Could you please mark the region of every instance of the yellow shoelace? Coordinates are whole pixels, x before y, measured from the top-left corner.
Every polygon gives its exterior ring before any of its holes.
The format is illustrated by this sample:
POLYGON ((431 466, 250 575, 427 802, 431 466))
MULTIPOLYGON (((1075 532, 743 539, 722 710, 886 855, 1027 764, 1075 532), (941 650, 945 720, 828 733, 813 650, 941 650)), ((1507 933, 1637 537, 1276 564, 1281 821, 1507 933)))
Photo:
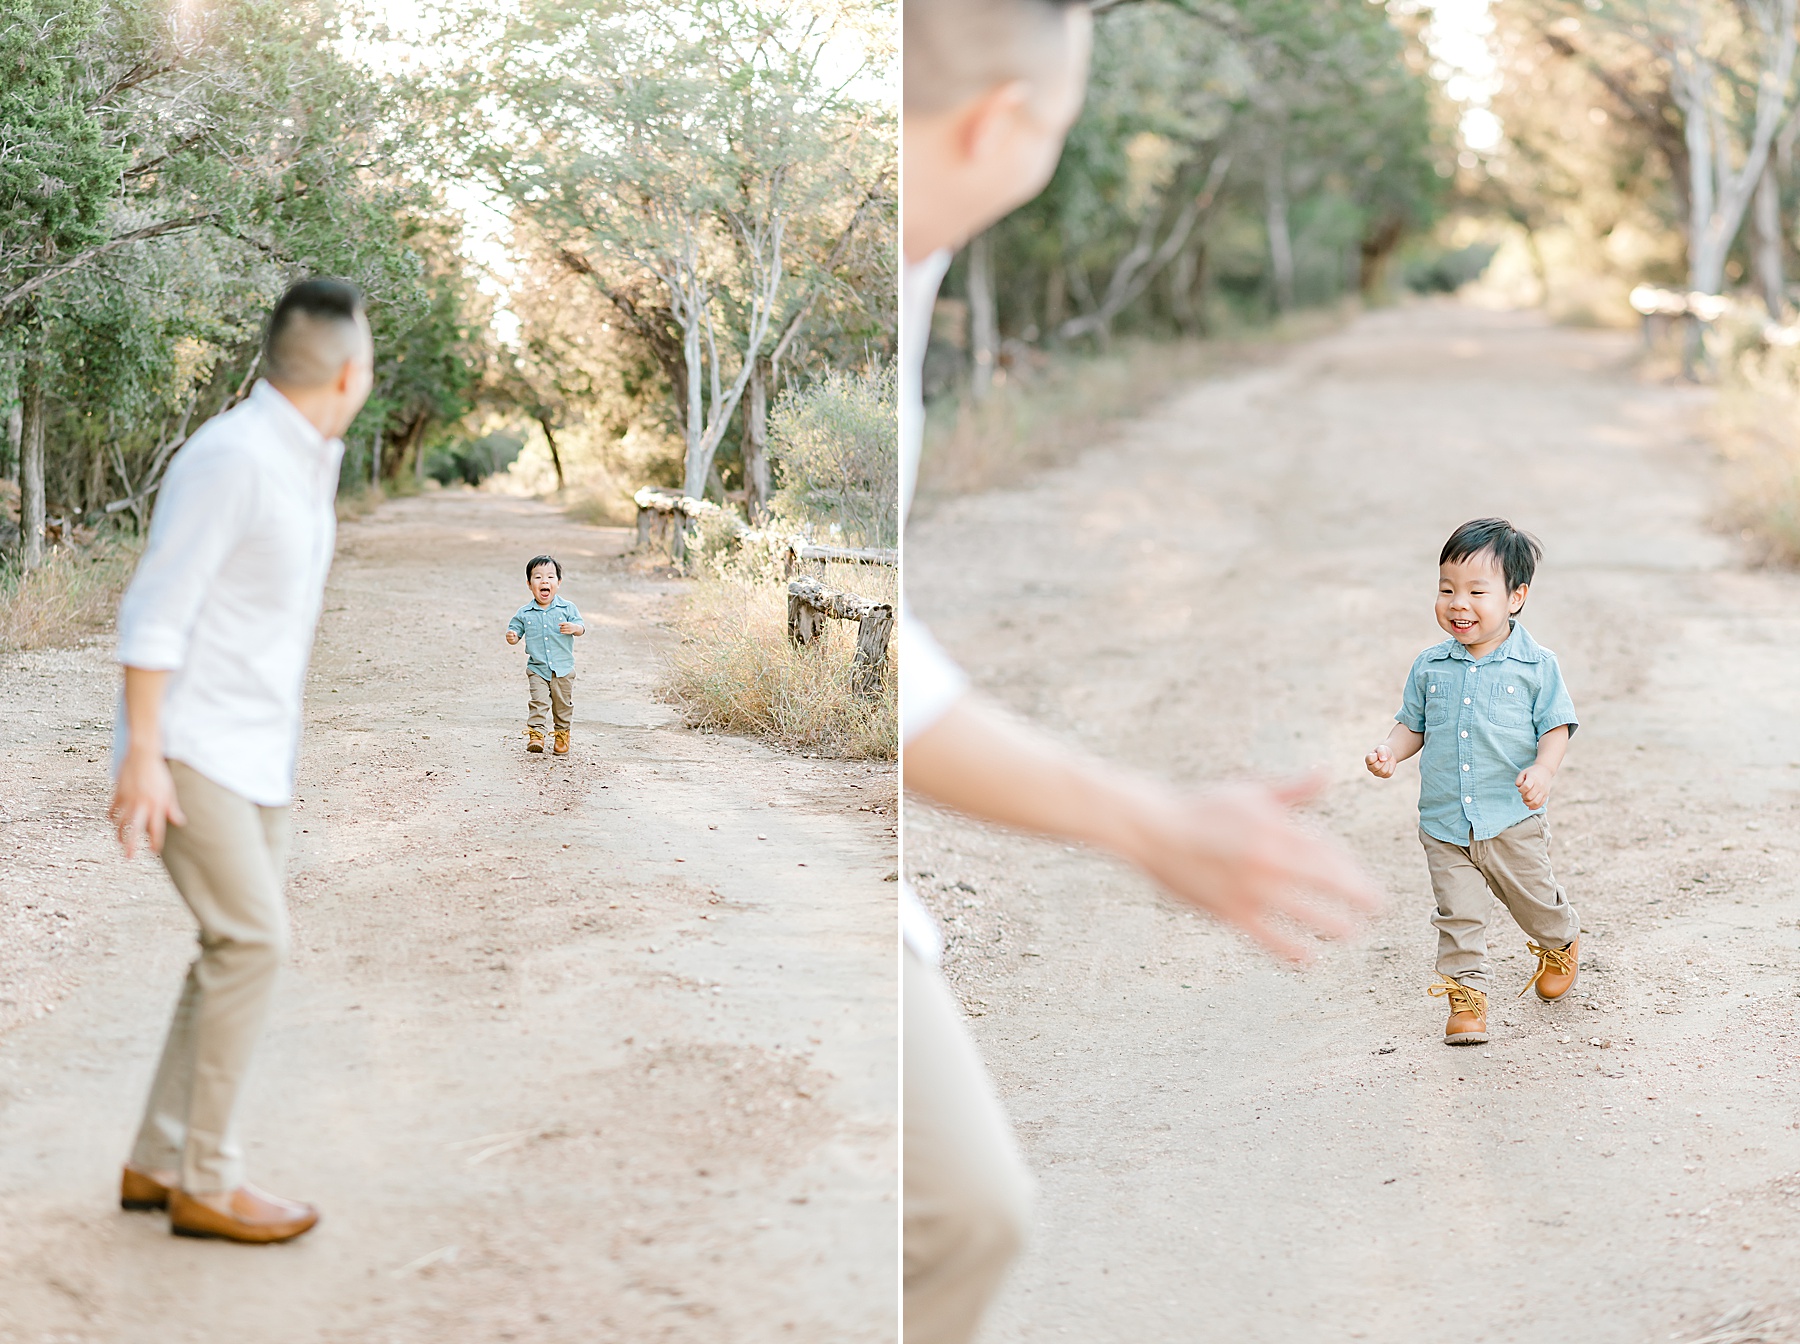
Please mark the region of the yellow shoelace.
POLYGON ((1534 987, 1546 972, 1553 970, 1561 974, 1573 974, 1576 968, 1575 960, 1571 953, 1572 945, 1562 948, 1546 948, 1528 940, 1527 948, 1539 958, 1537 970, 1519 994, 1521 998, 1534 987))
POLYGON ((1470 1012, 1484 1017, 1486 1012, 1486 995, 1481 991, 1462 985, 1444 976, 1440 981, 1428 987, 1428 993, 1435 997, 1446 997, 1453 1013, 1470 1012))

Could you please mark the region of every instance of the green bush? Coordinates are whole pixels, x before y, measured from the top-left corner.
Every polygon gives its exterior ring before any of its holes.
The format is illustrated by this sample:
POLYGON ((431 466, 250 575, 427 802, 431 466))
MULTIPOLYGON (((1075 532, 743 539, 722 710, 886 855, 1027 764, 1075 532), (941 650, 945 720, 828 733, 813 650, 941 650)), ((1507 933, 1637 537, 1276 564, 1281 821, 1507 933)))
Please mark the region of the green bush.
POLYGON ((845 544, 886 547, 898 545, 898 456, 896 379, 891 365, 868 374, 833 370, 806 386, 786 391, 771 410, 769 421, 770 452, 776 473, 775 509, 782 514, 836 530, 845 544))

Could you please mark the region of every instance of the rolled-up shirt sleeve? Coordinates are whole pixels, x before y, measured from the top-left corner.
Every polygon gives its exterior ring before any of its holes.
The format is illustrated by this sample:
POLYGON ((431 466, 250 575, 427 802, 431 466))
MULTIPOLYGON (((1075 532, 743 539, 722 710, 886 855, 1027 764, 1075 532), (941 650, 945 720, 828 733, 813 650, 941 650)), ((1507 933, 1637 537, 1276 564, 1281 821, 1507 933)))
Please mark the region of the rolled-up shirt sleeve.
POLYGON ((1422 661, 1415 661, 1405 684, 1401 707, 1395 718, 1400 725, 1416 733, 1423 733, 1425 728, 1424 670, 1422 661))
POLYGON ((199 464, 176 457, 162 483, 145 552, 119 608, 117 661, 126 666, 153 671, 173 671, 183 667, 196 622, 219 573, 242 537, 245 520, 252 515, 255 476, 216 454, 199 464))
POLYGON ((940 646, 927 628, 903 604, 901 613, 900 670, 900 707, 902 740, 911 741, 935 724, 970 689, 967 676, 940 646))
POLYGON ((1534 728, 1539 738, 1558 727, 1567 726, 1572 737, 1578 727, 1578 719, 1559 666, 1553 656, 1547 656, 1540 664, 1541 676, 1533 706, 1534 728))

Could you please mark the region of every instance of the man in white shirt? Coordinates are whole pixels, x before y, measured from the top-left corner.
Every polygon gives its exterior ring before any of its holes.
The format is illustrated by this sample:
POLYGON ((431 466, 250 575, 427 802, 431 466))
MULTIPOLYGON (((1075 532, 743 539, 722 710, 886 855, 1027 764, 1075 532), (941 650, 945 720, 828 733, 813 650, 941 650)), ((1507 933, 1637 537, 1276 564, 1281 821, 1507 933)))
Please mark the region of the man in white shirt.
POLYGON ((118 658, 124 669, 123 710, 115 736, 115 791, 110 812, 129 858, 142 839, 162 862, 199 925, 200 952, 189 969, 121 1188, 126 1209, 167 1208, 175 1234, 250 1242, 288 1241, 319 1221, 315 1207, 265 1193, 246 1182, 232 1114, 288 942, 283 879, 305 675, 335 540, 335 497, 344 433, 369 395, 373 348, 359 292, 341 280, 308 280, 291 287, 272 313, 262 350, 266 377, 243 403, 208 422, 178 451, 162 483, 146 550, 119 612, 118 658))
MULTIPOLYGON (((1178 899, 1208 910, 1288 960, 1304 960, 1308 947, 1270 919, 1278 914, 1330 935, 1351 930, 1350 912, 1374 909, 1376 895, 1343 848, 1293 827, 1286 810, 1317 791, 1310 781, 1279 789, 1242 787, 1193 795, 1069 750, 969 693, 966 679, 915 619, 903 618, 901 702, 904 786, 987 821, 1094 844, 1134 863, 1178 899)), ((1092 26, 1087 4, 1065 0, 905 0, 901 364, 902 497, 910 499, 921 439, 920 370, 933 299, 952 250, 1043 188, 1082 102, 1092 26)), ((1026 1231, 1030 1182, 996 1094, 936 964, 940 939, 928 915, 908 891, 903 893, 904 1095, 904 1303, 906 1344, 961 1344, 972 1337, 1026 1231)))

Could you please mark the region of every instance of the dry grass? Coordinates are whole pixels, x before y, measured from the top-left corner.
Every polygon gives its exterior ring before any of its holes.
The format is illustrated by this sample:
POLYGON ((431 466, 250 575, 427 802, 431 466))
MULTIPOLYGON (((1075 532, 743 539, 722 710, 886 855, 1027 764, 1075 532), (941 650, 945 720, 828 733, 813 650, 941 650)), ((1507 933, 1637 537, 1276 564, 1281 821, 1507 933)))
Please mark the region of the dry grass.
MULTIPOLYGON (((683 641, 671 659, 664 690, 695 728, 756 736, 786 750, 836 758, 890 760, 897 756, 897 670, 892 649, 881 698, 871 703, 854 694, 850 674, 856 631, 850 623, 833 621, 826 636, 807 649, 796 648, 786 638, 786 589, 779 576, 764 569, 727 567, 697 577, 678 621, 683 641)), ((897 606, 897 578, 893 570, 867 567, 847 574, 841 565, 823 581, 897 606)))
POLYGON ((612 489, 573 486, 564 494, 564 515, 577 522, 597 526, 631 526, 635 524, 637 509, 633 500, 612 489))
POLYGON ((337 522, 359 521, 372 513, 388 499, 388 494, 383 488, 364 484, 355 489, 339 492, 334 503, 337 522))
POLYGON ((1714 437, 1726 466, 1727 502, 1722 524, 1740 535, 1752 563, 1786 567, 1800 567, 1800 392, 1773 382, 1732 381, 1723 386, 1714 414, 1714 437))
POLYGON ((0 567, 0 651, 72 646, 113 628, 118 602, 131 578, 143 543, 137 538, 123 534, 107 535, 82 548, 54 548, 45 564, 25 575, 9 567, 0 567))
POLYGON ((1143 339, 1119 340, 1100 353, 1038 355, 1027 362, 1015 361, 981 406, 966 398, 933 404, 928 419, 918 494, 926 508, 933 497, 970 493, 1016 482, 1036 470, 1069 462, 1105 435, 1109 426, 1193 382, 1261 362, 1291 342, 1316 336, 1341 325, 1350 309, 1306 311, 1245 339, 1155 341, 1143 339))

